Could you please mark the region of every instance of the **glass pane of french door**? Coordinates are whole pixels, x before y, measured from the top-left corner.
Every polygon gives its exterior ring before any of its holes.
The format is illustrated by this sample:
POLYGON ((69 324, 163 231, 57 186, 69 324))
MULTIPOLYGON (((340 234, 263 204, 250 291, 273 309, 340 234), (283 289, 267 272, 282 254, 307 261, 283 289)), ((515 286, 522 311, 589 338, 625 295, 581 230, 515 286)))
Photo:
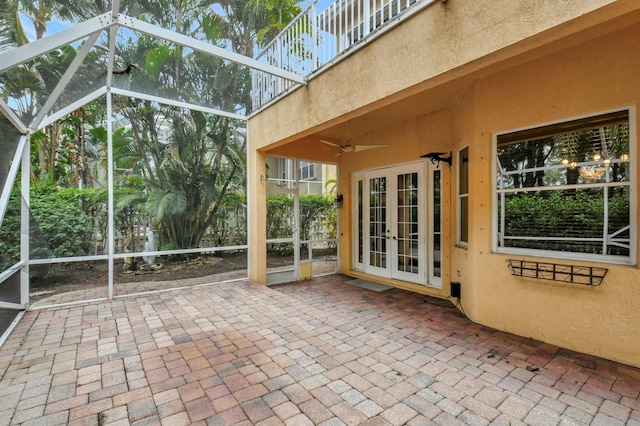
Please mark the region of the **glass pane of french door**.
POLYGON ((368 265, 377 268, 387 268, 387 217, 387 176, 369 178, 369 258, 368 265))
POLYGON ((392 238, 396 241, 397 264, 396 268, 400 272, 404 272, 412 274, 419 274, 419 257, 418 232, 419 228, 418 181, 418 172, 404 173, 397 175, 397 207, 396 235, 392 238))

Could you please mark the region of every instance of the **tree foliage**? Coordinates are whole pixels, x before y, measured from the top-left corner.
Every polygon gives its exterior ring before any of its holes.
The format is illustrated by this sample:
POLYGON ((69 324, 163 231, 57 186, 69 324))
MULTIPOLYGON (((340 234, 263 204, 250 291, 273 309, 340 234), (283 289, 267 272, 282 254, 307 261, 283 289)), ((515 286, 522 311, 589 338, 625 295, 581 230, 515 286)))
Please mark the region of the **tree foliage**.
MULTIPOLYGON (((106 117, 104 98, 94 101, 31 136, 33 190, 32 201, 40 210, 39 200, 48 200, 43 191, 59 197, 63 188, 92 188, 93 212, 76 217, 92 217, 94 231, 81 239, 85 242, 92 241, 107 231, 107 142, 106 120, 114 121, 112 144, 114 165, 115 223, 116 238, 123 240, 117 249, 135 249, 126 243, 140 226, 155 229, 163 248, 196 248, 214 232, 219 245, 231 240, 246 243, 246 237, 236 235, 241 226, 231 226, 230 218, 240 219, 246 209, 245 179, 246 143, 244 124, 229 118, 152 102, 115 96, 113 101, 114 117, 106 117)), ((132 30, 117 36, 113 86, 227 111, 244 113, 250 110, 251 79, 248 68, 132 30)), ((271 38, 299 12, 299 7, 289 0, 232 0, 200 2, 189 0, 142 1, 121 3, 121 12, 250 57, 256 53, 257 46, 271 38)), ((0 74, 0 95, 11 104, 23 121, 28 124, 36 117, 81 47, 73 45, 59 48, 0 74)), ((0 0, 0 50, 28 43, 22 23, 31 21, 37 39, 44 37, 51 22, 84 20, 110 10, 110 4, 100 1, 71 0, 63 3, 51 0, 30 3, 19 0, 6 2, 0 0)), ((95 84, 104 84, 106 73, 105 39, 90 51, 53 110, 80 98, 95 89, 95 84)), ((56 242, 48 237, 56 248, 55 255, 70 256, 77 247, 56 242)), ((57 221, 74 215, 66 208, 59 209, 69 214, 34 217, 39 222, 57 221)), ((0 161, 0 171, 8 169, 8 161, 0 161)), ((69 238, 79 237, 69 230, 69 238)), ((3 145, 16 143, 8 139, 3 145)))

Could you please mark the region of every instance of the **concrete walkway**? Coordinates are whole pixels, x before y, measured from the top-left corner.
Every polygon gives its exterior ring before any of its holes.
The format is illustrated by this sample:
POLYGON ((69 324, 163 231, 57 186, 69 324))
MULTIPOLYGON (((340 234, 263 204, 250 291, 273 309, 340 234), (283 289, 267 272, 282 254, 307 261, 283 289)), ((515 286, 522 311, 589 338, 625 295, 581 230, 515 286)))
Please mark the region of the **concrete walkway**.
POLYGON ((297 425, 508 424, 554 425, 559 424, 640 425, 640 373, 638 369, 489 329, 467 321, 449 303, 394 289, 379 293, 346 284, 348 277, 333 275, 299 283, 268 288, 249 282, 228 283, 77 306, 28 312, 0 351, 0 424, 49 425, 65 424, 84 425, 253 425, 297 425))

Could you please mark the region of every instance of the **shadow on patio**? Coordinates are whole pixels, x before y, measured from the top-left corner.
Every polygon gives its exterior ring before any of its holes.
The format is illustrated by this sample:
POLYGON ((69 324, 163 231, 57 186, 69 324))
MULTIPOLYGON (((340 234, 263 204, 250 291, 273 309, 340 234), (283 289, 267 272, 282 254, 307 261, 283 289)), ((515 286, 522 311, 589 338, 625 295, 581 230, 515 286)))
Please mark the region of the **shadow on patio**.
POLYGON ((348 276, 332 275, 298 283, 267 288, 246 280, 69 307, 27 312, 0 352, 0 424, 123 424, 209 425, 256 424, 326 424, 542 424, 640 424, 640 370, 494 330, 470 322, 447 302, 395 289, 376 292, 348 285, 348 276))

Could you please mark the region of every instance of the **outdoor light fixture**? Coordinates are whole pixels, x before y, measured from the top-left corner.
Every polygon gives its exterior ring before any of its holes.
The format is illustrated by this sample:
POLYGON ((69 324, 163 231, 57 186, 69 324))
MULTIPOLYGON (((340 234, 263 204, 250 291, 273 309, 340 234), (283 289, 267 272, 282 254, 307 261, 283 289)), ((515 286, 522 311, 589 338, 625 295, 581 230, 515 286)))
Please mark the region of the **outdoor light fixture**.
POLYGON ((450 151, 449 153, 441 152, 433 152, 422 155, 421 158, 427 158, 434 164, 438 163, 438 167, 440 162, 444 162, 448 164, 450 167, 452 164, 452 152, 450 151), (448 157, 443 157, 443 155, 447 155, 448 153, 448 157))
POLYGON ((338 194, 334 200, 334 203, 333 201, 334 208, 338 209, 342 208, 343 200, 343 194, 338 194))

